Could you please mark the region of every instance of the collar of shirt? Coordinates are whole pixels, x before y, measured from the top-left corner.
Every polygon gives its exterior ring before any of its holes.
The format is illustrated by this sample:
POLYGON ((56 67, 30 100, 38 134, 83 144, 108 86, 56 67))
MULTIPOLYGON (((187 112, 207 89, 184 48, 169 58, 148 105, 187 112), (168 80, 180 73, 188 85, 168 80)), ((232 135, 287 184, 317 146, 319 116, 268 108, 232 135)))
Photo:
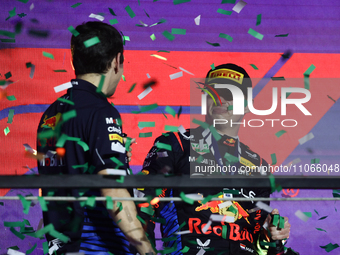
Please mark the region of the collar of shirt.
POLYGON ((100 98, 104 100, 108 100, 107 99, 103 93, 101 92, 98 93, 96 90, 97 90, 97 87, 91 83, 87 81, 80 79, 73 79, 71 80, 72 88, 69 89, 77 90, 81 90, 86 91, 94 95, 99 98, 100 98))

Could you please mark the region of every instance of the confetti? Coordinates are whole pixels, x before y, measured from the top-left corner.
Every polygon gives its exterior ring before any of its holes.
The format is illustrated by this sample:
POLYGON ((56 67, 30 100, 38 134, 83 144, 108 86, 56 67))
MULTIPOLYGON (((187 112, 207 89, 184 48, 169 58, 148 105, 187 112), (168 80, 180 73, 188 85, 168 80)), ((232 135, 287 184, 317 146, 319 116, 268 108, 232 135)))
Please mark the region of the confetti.
POLYGON ((172 108, 170 106, 166 106, 165 111, 170 114, 174 117, 176 116, 176 111, 172 108))
POLYGON ((155 127, 155 122, 154 121, 152 122, 146 122, 140 121, 138 124, 138 126, 140 129, 146 127, 155 127))
POLYGON ((224 10, 220 8, 217 10, 217 14, 218 13, 226 15, 231 15, 232 13, 232 11, 230 11, 224 10))
POLYGON ((285 80, 285 78, 283 77, 271 77, 271 80, 275 81, 280 80, 285 80))
POLYGON ((136 15, 133 11, 129 5, 125 7, 126 12, 128 13, 131 18, 134 18, 136 15))
POLYGON ((215 47, 217 47, 221 45, 218 43, 211 43, 207 41, 205 42, 207 43, 215 47))
POLYGON ((328 95, 326 96, 333 101, 335 104, 336 102, 336 100, 335 100, 331 97, 328 95))
POLYGON ((67 83, 62 84, 55 87, 54 88, 55 93, 57 93, 65 90, 69 88, 72 88, 72 84, 71 82, 67 82, 67 83))
POLYGON ((165 131, 174 132, 178 132, 178 127, 176 126, 169 125, 165 125, 164 129, 165 131))
POLYGON ((26 251, 26 255, 30 254, 34 251, 37 246, 37 244, 34 245, 34 246, 26 251))
POLYGON ((300 145, 301 145, 314 138, 314 137, 313 133, 308 133, 308 134, 298 140, 300 145))
POLYGON ((173 0, 173 4, 175 5, 188 2, 192 1, 190 0, 173 0))
POLYGON ((25 255, 25 253, 20 252, 10 248, 8 248, 7 253, 7 255, 25 255))
POLYGON ((305 71, 306 72, 302 75, 304 75, 304 88, 309 90, 310 89, 309 78, 310 74, 314 71, 315 67, 313 64, 305 71))
POLYGON ((139 100, 141 100, 151 92, 152 90, 151 86, 150 86, 146 88, 142 93, 137 96, 139 100))
POLYGON ((146 77, 150 79, 151 77, 149 73, 145 74, 148 76, 146 77))
POLYGON ((181 67, 179 67, 179 69, 191 75, 195 75, 194 74, 186 70, 181 67))
POLYGON ((0 30, 0 35, 6 36, 11 38, 15 38, 15 33, 3 30, 0 30))
POLYGON ((4 129, 4 133, 6 137, 7 135, 10 131, 9 127, 7 127, 4 129))
POLYGON ((141 138, 145 138, 152 137, 152 132, 146 132, 144 133, 139 133, 139 137, 141 138))
POLYGON ((173 41, 175 39, 174 35, 173 35, 169 32, 166 30, 162 32, 162 35, 168 39, 169 41, 173 41))
POLYGON ((153 34, 149 37, 154 41, 156 39, 155 34, 153 34))
POLYGON ((248 31, 248 35, 249 34, 258 39, 261 40, 263 39, 263 35, 250 28, 248 31))
POLYGON ((183 72, 181 71, 170 75, 169 74, 170 80, 171 80, 179 78, 183 76, 183 72))
POLYGON ((256 26, 257 26, 261 24, 262 14, 258 14, 257 17, 256 26))
POLYGON ((230 36, 226 34, 222 33, 221 34, 220 32, 219 37, 222 38, 226 39, 231 42, 233 41, 233 38, 230 36))
POLYGON ((222 4, 226 3, 235 4, 236 0, 222 0, 222 4))
POLYGON ((134 89, 137 83, 134 83, 130 88, 128 91, 128 93, 131 93, 134 89))
POLYGON ((12 76, 11 72, 8 72, 5 74, 5 78, 8 79, 11 77, 12 77, 12 76))
POLYGON ((258 67, 256 65, 252 64, 249 64, 255 69, 253 70, 258 70, 258 67))
POLYGON ((298 209, 295 213, 296 216, 300 219, 306 222, 308 221, 311 216, 310 216, 303 212, 299 210, 298 209))
POLYGON ((200 21, 201 15, 197 16, 194 20, 196 25, 200 25, 200 21))
POLYGON ((272 164, 270 165, 275 165, 277 162, 276 154, 274 152, 272 155, 271 153, 272 164))
POLYGON ((240 13, 242 9, 246 6, 247 3, 241 0, 233 7, 233 8, 232 10, 238 13, 240 13))
POLYGON ((167 61, 166 60, 168 59, 164 57, 156 54, 151 54, 150 56, 163 60, 167 61))
POLYGON ((42 53, 43 55, 44 56, 53 60, 54 60, 54 58, 53 54, 43 51, 42 53))
POLYGON ((114 157, 111 157, 110 160, 111 160, 115 163, 116 163, 117 166, 115 167, 119 168, 119 167, 124 165, 121 161, 114 157))
POLYGON ((11 101, 15 101, 16 99, 17 98, 13 95, 5 97, 7 98, 7 100, 11 101))
POLYGON ((181 192, 180 195, 181 199, 185 202, 189 204, 193 205, 195 201, 194 200, 189 198, 189 197, 186 196, 184 192, 181 192))
POLYGON ((334 244, 330 243, 325 246, 320 246, 323 250, 324 248, 326 252, 329 252, 339 247, 339 245, 338 244, 334 244))
POLYGON ((266 204, 260 201, 256 203, 256 206, 268 212, 269 213, 271 213, 273 210, 273 208, 266 204))
POLYGON ((58 98, 57 100, 62 102, 65 103, 72 105, 74 105, 74 102, 70 101, 72 100, 69 100, 62 98, 58 98))
POLYGON ((75 37, 79 35, 79 33, 73 26, 69 26, 68 29, 75 37))
POLYGON ((22 203, 23 209, 24 214, 28 214, 30 208, 31 202, 26 200, 23 196, 19 194, 18 196, 22 203))
POLYGON ((7 123, 11 124, 13 120, 14 114, 14 109, 9 109, 8 115, 8 119, 7 123))
POLYGON ((159 106, 158 105, 157 103, 149 105, 145 106, 142 106, 139 111, 132 111, 130 112, 135 114, 147 112, 155 109, 159 106))
POLYGON ((186 33, 186 29, 172 28, 171 34, 172 32, 172 34, 176 34, 185 35, 186 33))
POLYGON ((88 16, 91 18, 94 18, 101 21, 104 21, 104 17, 100 15, 97 15, 92 13, 88 16))
POLYGON ((117 16, 111 8, 108 8, 110 13, 114 16, 117 16))
POLYGON ((288 37, 289 34, 278 34, 280 35, 275 35, 275 37, 288 37))
POLYGON ((83 3, 77 3, 73 5, 72 4, 71 8, 75 8, 82 4, 83 3))
POLYGON ((94 37, 89 39, 85 41, 84 42, 85 47, 87 48, 92 46, 98 43, 100 43, 100 41, 98 37, 96 36, 94 37))
POLYGON ((329 216, 324 216, 320 218, 317 220, 322 220, 327 218, 329 216))
POLYGON ((171 145, 159 142, 157 142, 156 147, 160 149, 164 149, 167 150, 172 151, 172 149, 171 145))
POLYGON ((45 38, 49 36, 49 31, 47 30, 40 30, 30 29, 28 32, 28 34, 34 37, 38 37, 45 38))
POLYGON ((0 39, 1 42, 6 43, 15 43, 15 39, 0 39))
POLYGON ((5 19, 7 20, 12 17, 15 16, 16 16, 16 7, 14 7, 12 11, 11 9, 9 12, 9 17, 5 19))
POLYGON ((285 133, 287 132, 285 130, 281 130, 279 131, 276 133, 275 132, 275 136, 279 138, 280 137, 285 133))

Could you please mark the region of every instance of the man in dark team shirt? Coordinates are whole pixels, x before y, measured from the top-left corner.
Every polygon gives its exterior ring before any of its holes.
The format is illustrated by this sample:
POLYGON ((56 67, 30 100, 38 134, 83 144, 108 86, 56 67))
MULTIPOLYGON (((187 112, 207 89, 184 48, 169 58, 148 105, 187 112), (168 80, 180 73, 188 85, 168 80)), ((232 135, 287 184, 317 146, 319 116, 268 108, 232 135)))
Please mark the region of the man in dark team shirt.
MULTIPOLYGON (((171 247, 176 250, 170 254, 268 254, 283 254, 283 247, 280 243, 275 247, 261 247, 260 242, 264 241, 268 242, 288 238, 290 230, 290 224, 285 216, 284 228, 278 229, 270 223, 271 217, 267 212, 256 207, 253 201, 248 202, 224 201, 203 202, 199 201, 192 204, 175 202, 155 204, 156 216, 166 219, 166 223, 161 226, 162 238, 171 237, 165 243, 165 247, 171 247), (262 229, 266 220, 271 238, 262 229), (211 216, 218 217, 218 221, 211 221, 211 216)), ((231 170, 223 175, 234 175, 238 174, 250 178, 255 175, 268 178, 268 163, 248 147, 239 141, 238 133, 240 125, 223 124, 214 126, 221 137, 217 142, 210 129, 201 127, 176 133, 168 133, 157 138, 146 158, 143 165, 143 174, 153 174, 168 173, 187 177, 191 174, 198 174, 208 178, 215 174, 205 170, 215 166, 216 171, 226 165, 231 170), (171 144, 171 150, 159 149, 157 143, 171 144), (257 170, 250 172, 251 167, 257 170)), ((222 104, 215 104, 212 98, 208 96, 206 111, 206 124, 212 125, 214 119, 221 119, 239 123, 242 121, 243 115, 234 115, 232 110, 233 100, 232 95, 228 89, 214 89, 214 84, 229 84, 234 85, 241 89, 245 96, 247 92, 247 88, 252 86, 249 76, 243 68, 233 64, 223 64, 209 71, 205 82, 204 89, 219 95, 222 104)), ((221 189, 217 188, 208 190, 197 187, 185 191, 188 197, 197 198, 215 195, 221 198, 244 197, 248 198, 261 197, 269 197, 271 190, 257 188, 221 189)), ((179 197, 181 191, 176 189, 163 189, 161 197, 168 196, 179 197)), ((154 221, 148 220, 148 231, 151 236, 154 228, 154 221)), ((153 191, 145 189, 143 193, 154 195, 153 191)), ((143 218, 148 219, 148 214, 140 213, 143 218)), ((274 209, 272 214, 279 214, 278 210, 274 209)), ((249 112, 248 107, 245 107, 245 113, 249 112)), ((288 254, 293 254, 290 248, 288 254)), ((206 181, 213 182, 213 178, 206 181)), ((218 179, 221 175, 214 176, 218 179)))
MULTIPOLYGON (((99 174, 104 175, 111 174, 126 175, 128 171, 128 157, 129 149, 126 150, 121 118, 119 112, 108 102, 107 98, 113 95, 123 73, 123 45, 120 33, 110 25, 100 22, 88 22, 76 27, 77 36, 74 32, 71 41, 71 49, 76 79, 71 81, 72 87, 68 89, 66 94, 52 104, 44 113, 39 124, 38 131, 37 152, 44 157, 38 161, 39 174, 99 174), (87 44, 91 39, 98 42, 91 46, 87 44)), ((113 208, 107 210, 103 202, 80 204, 82 203, 54 202, 49 201, 48 210, 43 213, 45 227, 51 223, 56 231, 63 234, 63 239, 53 231, 45 235, 49 244, 49 254, 64 254, 68 252, 83 252, 87 254, 107 254, 123 255, 132 254, 129 243, 133 244, 140 254, 152 253, 152 248, 139 221, 136 217, 136 207, 133 201, 113 202, 113 208)), ((130 197, 130 193, 125 189, 107 189, 95 190, 61 189, 56 190, 44 189, 43 196, 91 196, 130 197)))

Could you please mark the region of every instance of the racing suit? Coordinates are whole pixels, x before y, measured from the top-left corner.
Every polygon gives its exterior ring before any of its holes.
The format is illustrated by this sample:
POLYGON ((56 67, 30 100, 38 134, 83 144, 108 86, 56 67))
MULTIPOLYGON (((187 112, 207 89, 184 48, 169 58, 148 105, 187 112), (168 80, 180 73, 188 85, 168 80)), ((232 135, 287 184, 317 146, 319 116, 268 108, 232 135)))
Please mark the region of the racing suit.
MULTIPOLYGON (((210 201, 204 204, 200 201, 192 203, 172 202, 155 204, 155 214, 151 220, 145 213, 141 213, 142 218, 148 219, 148 236, 154 238, 153 230, 155 217, 166 219, 161 226, 162 235, 165 247, 171 247, 168 254, 183 254, 187 248, 181 251, 186 246, 190 250, 184 254, 266 254, 257 252, 261 229, 268 214, 267 212, 256 207, 253 201, 246 202, 242 201, 238 202, 210 201), (212 213, 234 217, 234 222, 227 223, 223 221, 213 221, 209 227, 205 228, 212 213), (180 231, 184 234, 174 234, 180 231)), ((208 166, 217 166, 219 161, 223 161, 223 165, 232 165, 231 169, 244 169, 244 171, 227 172, 226 175, 239 174, 246 175, 250 178, 255 175, 267 176, 266 168, 269 164, 256 153, 252 151, 237 138, 224 135, 217 141, 213 139, 209 130, 199 127, 183 133, 168 133, 161 136, 156 139, 143 164, 143 174, 160 174, 189 175, 191 167, 191 173, 198 174, 208 177, 212 175, 206 171, 208 166), (171 150, 159 149, 158 143, 171 145, 171 150), (252 167, 258 166, 253 173, 245 171, 245 166, 252 167), (239 160, 231 163, 233 157, 239 160)), ((194 194, 203 196, 214 195, 221 198, 226 197, 244 197, 248 198, 261 197, 269 197, 271 189, 251 188, 240 188, 231 190, 227 188, 202 189, 198 187, 185 191, 187 196, 194 194)), ((159 197, 179 197, 181 190, 177 189, 163 189, 159 197)), ((143 193, 147 195, 156 195, 150 190, 144 189, 143 193)))

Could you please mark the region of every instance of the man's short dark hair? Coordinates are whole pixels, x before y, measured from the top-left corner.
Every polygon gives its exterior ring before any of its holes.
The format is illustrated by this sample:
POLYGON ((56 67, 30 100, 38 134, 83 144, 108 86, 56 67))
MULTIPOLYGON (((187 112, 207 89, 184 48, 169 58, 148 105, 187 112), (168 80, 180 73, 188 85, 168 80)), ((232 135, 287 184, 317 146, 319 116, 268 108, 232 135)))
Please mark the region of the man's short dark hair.
POLYGON ((71 42, 71 51, 73 59, 73 65, 75 70, 75 74, 78 75, 90 73, 106 73, 111 66, 112 60, 116 57, 118 53, 121 53, 120 64, 122 64, 124 60, 123 53, 123 43, 121 34, 112 26, 102 22, 95 21, 93 22, 87 22, 77 26, 76 29, 79 34, 78 36, 72 35, 71 42), (101 42, 87 48, 83 42, 94 37, 98 37, 101 42))

